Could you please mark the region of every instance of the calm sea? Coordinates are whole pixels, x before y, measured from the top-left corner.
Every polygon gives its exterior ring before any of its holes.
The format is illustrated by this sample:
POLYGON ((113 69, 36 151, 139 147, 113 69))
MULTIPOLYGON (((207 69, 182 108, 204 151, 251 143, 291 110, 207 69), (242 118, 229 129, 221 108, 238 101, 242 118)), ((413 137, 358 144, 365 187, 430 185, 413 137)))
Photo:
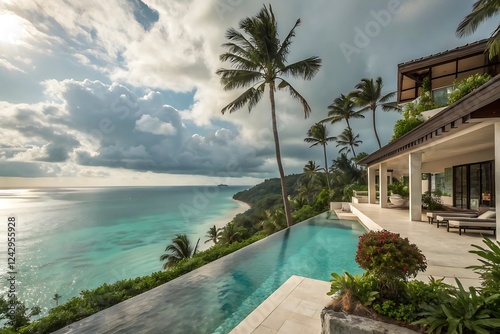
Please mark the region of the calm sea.
MULTIPOLYGON (((63 297, 58 302, 62 303, 79 294, 81 290, 94 288, 104 283, 112 283, 118 280, 150 274, 161 269, 160 256, 176 234, 186 233, 194 244, 199 237, 201 248, 208 248, 205 235, 211 225, 223 226, 237 213, 246 209, 231 199, 233 194, 249 187, 231 187, 202 186, 198 187, 123 187, 101 188, 57 188, 0 190, 0 218, 4 227, 0 231, 0 245, 6 245, 7 233, 7 217, 14 214, 17 218, 16 235, 16 280, 18 297, 29 305, 39 305, 46 310, 56 305, 52 297, 57 293, 63 297)), ((0 253, 0 275, 5 278, 7 270, 7 253, 6 246, 0 253)), ((5 294, 7 287, 2 278, 0 293, 5 294)))

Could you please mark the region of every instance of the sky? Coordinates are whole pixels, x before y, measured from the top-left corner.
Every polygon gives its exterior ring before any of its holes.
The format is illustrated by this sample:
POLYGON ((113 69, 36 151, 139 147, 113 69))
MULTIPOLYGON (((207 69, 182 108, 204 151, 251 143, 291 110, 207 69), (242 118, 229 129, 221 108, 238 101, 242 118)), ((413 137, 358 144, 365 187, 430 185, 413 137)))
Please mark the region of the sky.
MULTIPOLYGON (((224 91, 215 70, 231 66, 220 62, 226 29, 237 26, 240 20, 256 14, 262 7, 262 2, 246 0, 88 0, 84 1, 0 0, 0 187, 131 185, 255 184, 264 179, 278 176, 270 118, 270 105, 266 95, 250 114, 246 107, 231 114, 221 114, 221 109, 243 91, 224 91)), ((456 25, 471 11, 473 1, 436 0, 270 0, 283 38, 298 18, 302 19, 287 58, 290 63, 312 56, 322 58, 322 68, 311 81, 289 79, 295 88, 307 99, 312 109, 310 117, 305 120, 301 106, 284 92, 277 92, 278 127, 285 174, 300 173, 309 159, 323 167, 322 150, 304 143, 308 128, 327 116, 327 107, 339 94, 348 94, 362 78, 383 78, 385 94, 396 90, 397 64, 463 45, 489 36, 497 25, 498 17, 483 23, 473 35, 460 39, 455 36, 456 25)), ((377 149, 371 115, 367 113, 365 118, 351 122, 353 129, 363 142, 356 151, 371 153, 377 149)), ((388 144, 395 121, 402 116, 397 113, 377 110, 377 129, 383 145, 388 144)), ((330 136, 338 136, 347 125, 340 123, 328 126, 330 136)), ((329 161, 338 157, 338 148, 332 142, 328 147, 329 161)))

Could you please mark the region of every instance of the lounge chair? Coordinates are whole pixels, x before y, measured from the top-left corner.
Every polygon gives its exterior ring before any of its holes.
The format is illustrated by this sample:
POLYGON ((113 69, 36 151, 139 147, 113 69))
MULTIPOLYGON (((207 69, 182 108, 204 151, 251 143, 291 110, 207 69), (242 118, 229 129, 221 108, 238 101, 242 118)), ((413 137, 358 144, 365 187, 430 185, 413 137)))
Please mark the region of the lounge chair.
POLYGON ((463 230, 464 234, 468 229, 479 230, 492 230, 495 237, 496 233, 496 219, 492 218, 488 219, 468 218, 461 219, 449 219, 447 222, 447 232, 451 228, 459 228, 459 235, 461 235, 463 230))
POLYGON ((488 219, 495 218, 497 213, 493 210, 489 210, 482 213, 481 214, 477 213, 473 215, 468 215, 467 213, 447 214, 438 214, 436 217, 437 227, 439 228, 440 223, 441 224, 446 224, 450 220, 460 220, 468 218, 484 219, 488 219))
POLYGON ((438 216, 445 217, 449 216, 458 217, 476 217, 480 214, 477 212, 460 212, 440 211, 435 211, 431 212, 427 212, 427 216, 429 224, 434 224, 432 223, 437 222, 437 226, 438 228, 441 221, 438 221, 437 218, 438 216))

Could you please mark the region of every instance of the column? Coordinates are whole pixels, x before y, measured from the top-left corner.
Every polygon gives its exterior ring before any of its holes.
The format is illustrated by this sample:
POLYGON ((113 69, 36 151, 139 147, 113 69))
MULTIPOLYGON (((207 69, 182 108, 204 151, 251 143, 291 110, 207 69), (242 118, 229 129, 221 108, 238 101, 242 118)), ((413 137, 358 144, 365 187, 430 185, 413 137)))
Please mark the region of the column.
POLYGON ((387 199, 388 195, 387 184, 387 163, 384 162, 379 164, 379 185, 380 203, 380 207, 383 208, 387 208, 387 199))
POLYGON ((376 200, 376 195, 375 176, 375 166, 370 166, 372 167, 368 167, 368 203, 373 204, 375 204, 376 200))
MULTIPOLYGON (((500 122, 496 122, 494 125, 494 134, 495 156, 495 164, 494 162, 495 168, 494 174, 495 180, 495 201, 497 213, 500 208, 500 122)), ((500 242, 500 215, 496 214, 496 240, 500 242)))
POLYGON ((410 192, 409 201, 409 215, 410 220, 415 221, 421 221, 421 215, 422 211, 421 207, 422 203, 422 179, 421 175, 422 157, 422 153, 410 153, 409 158, 409 194, 410 192))

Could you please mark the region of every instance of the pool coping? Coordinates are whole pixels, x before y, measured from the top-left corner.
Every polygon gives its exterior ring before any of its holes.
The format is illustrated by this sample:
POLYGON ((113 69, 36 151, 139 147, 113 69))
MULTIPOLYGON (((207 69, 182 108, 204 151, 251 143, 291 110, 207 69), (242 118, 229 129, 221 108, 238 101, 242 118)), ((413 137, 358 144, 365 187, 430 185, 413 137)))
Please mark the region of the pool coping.
POLYGON ((230 334, 254 334, 265 333, 274 334, 305 334, 312 333, 316 334, 321 332, 321 325, 320 316, 322 309, 331 302, 332 298, 326 294, 330 289, 330 282, 324 281, 293 275, 264 301, 230 332, 230 334))

